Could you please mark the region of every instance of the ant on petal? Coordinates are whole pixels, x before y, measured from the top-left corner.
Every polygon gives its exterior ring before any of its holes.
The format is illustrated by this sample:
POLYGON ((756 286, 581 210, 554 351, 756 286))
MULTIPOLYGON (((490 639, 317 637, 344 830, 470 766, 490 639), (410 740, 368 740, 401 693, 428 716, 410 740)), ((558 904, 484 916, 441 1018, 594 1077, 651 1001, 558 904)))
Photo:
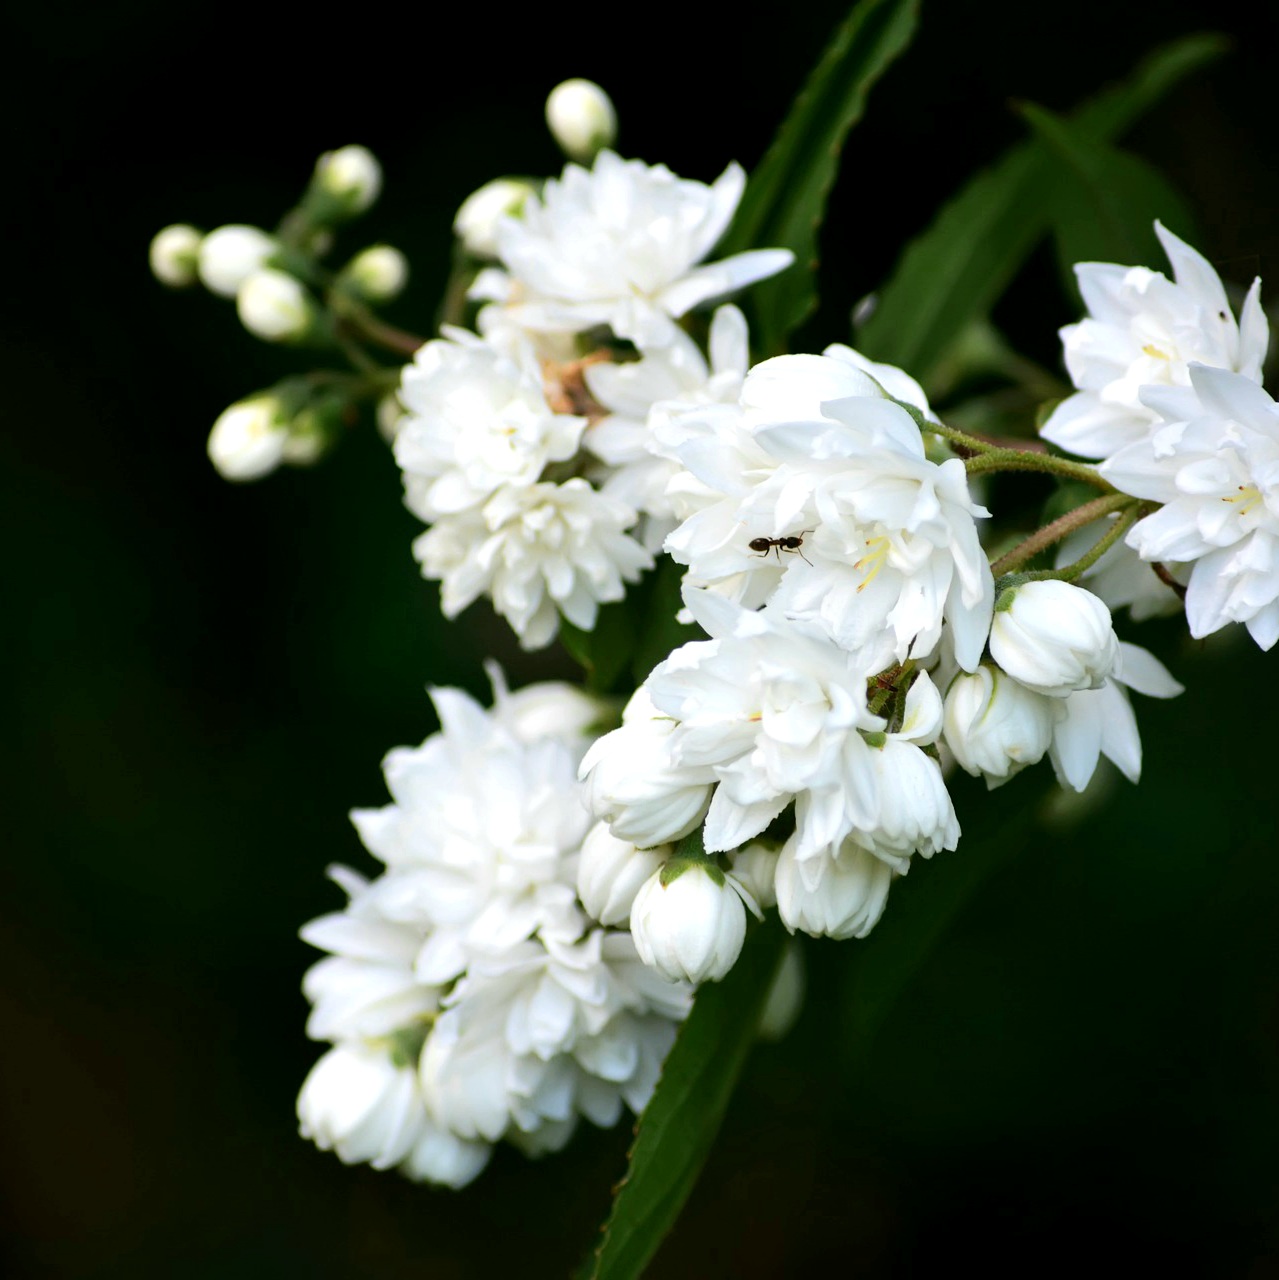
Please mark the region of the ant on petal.
POLYGON ((802 559, 811 566, 812 562, 802 553, 803 537, 812 532, 811 528, 799 534, 773 538, 761 537, 752 538, 748 544, 749 548, 765 559, 771 550, 779 561, 781 550, 793 554, 799 554, 802 559))

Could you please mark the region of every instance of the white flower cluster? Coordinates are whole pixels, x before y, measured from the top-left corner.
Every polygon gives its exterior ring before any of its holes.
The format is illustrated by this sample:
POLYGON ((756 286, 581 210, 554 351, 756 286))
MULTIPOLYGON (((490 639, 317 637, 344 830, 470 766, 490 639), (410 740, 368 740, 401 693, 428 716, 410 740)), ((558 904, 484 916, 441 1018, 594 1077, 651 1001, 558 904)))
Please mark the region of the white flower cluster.
POLYGON ((735 393, 748 364, 744 323, 737 312, 722 311, 712 333, 710 363, 676 321, 694 307, 774 273, 791 263, 789 251, 754 251, 700 266, 727 227, 742 193, 745 175, 734 165, 712 187, 600 150, 590 171, 572 163, 538 193, 521 184, 488 184, 459 210, 457 231, 472 252, 491 253, 501 263, 478 274, 470 294, 483 302, 475 334, 452 326, 421 348, 401 380, 403 414, 394 441, 410 509, 431 527, 414 544, 424 575, 442 582, 442 608, 449 617, 486 595, 530 650, 552 642, 563 617, 580 629, 592 630, 600 604, 618 600, 647 567, 673 521, 664 488, 676 467, 651 451, 650 412, 665 400, 715 400, 735 393))
POLYGON ((1098 566, 1093 585, 1113 606, 1132 604, 1135 617, 1178 607, 1178 597, 1143 563, 1165 566, 1165 576, 1185 584, 1185 607, 1191 634, 1201 638, 1233 622, 1243 623, 1260 647, 1270 649, 1279 637, 1279 406, 1260 385, 1270 333, 1255 279, 1236 319, 1219 276, 1204 257, 1157 223, 1155 227, 1173 268, 1174 280, 1144 268, 1084 263, 1075 268, 1089 317, 1062 330, 1067 367, 1078 391, 1059 405, 1043 427, 1044 438, 1073 453, 1101 461, 1100 471, 1119 491, 1163 505, 1128 531, 1125 548, 1115 547, 1098 566))
POLYGON ((332 1044, 304 1083, 297 1103, 302 1134, 345 1160, 401 1170, 412 1177, 461 1187, 484 1169, 494 1143, 506 1138, 532 1154, 561 1148, 582 1116, 600 1125, 615 1124, 624 1105, 637 1112, 645 1105, 690 998, 688 989, 661 981, 642 963, 629 934, 595 926, 577 902, 578 863, 591 818, 578 797, 577 767, 601 707, 565 684, 538 684, 511 695, 495 673, 495 708, 489 713, 459 690, 439 689, 432 694, 443 728, 417 748, 391 751, 384 765, 393 804, 352 814, 363 841, 386 869, 371 882, 342 867, 331 872, 350 898, 344 910, 310 922, 302 938, 330 953, 308 971, 303 986, 313 1006, 307 1032, 332 1044))
POLYGON ((1134 780, 1140 769, 1140 743, 1125 688, 1168 697, 1180 688, 1152 656, 1116 639, 1105 603, 1084 589, 1057 580, 1011 581, 998 599, 975 523, 987 513, 971 499, 962 460, 932 461, 923 442, 932 414, 919 386, 901 371, 835 346, 821 356, 781 356, 751 368, 735 394, 665 406, 649 426, 671 470, 665 488, 675 525, 664 546, 687 569, 684 603, 710 639, 686 644, 655 668, 627 709, 621 727, 595 743, 582 764, 591 804, 616 841, 610 879, 584 860, 583 902, 620 920, 628 907, 638 953, 666 978, 722 978, 740 950, 746 907, 776 905, 788 929, 840 938, 864 936, 880 918, 892 879, 908 871, 913 858, 956 848, 960 829, 942 774, 943 752, 993 787, 1048 754, 1063 784, 1083 790, 1104 753, 1134 780), (674 844, 704 826, 704 852, 674 844))

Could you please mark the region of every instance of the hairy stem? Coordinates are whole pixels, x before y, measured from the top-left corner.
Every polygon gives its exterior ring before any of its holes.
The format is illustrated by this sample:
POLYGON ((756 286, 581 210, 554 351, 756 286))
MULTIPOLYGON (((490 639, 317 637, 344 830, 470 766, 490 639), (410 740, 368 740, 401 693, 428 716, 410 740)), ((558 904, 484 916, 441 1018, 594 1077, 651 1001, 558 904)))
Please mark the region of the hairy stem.
POLYGON ((1041 452, 985 446, 985 451, 979 456, 971 456, 964 461, 969 475, 1003 471, 1027 471, 1044 473, 1088 483, 1108 494, 1115 494, 1116 490, 1093 467, 1041 452))
MULTIPOLYGON (((1016 547, 990 565, 995 578, 1016 570, 1040 552, 1054 545, 1075 531, 1113 512, 1120 511, 1131 506, 1135 515, 1137 500, 1121 493, 1112 493, 1084 504, 1037 530, 1016 547)), ((1100 554, 1114 542, 1112 537, 1100 554)), ((1130 519, 1124 530, 1132 524, 1130 519)), ((1112 530, 1105 537, 1110 537, 1112 530)))

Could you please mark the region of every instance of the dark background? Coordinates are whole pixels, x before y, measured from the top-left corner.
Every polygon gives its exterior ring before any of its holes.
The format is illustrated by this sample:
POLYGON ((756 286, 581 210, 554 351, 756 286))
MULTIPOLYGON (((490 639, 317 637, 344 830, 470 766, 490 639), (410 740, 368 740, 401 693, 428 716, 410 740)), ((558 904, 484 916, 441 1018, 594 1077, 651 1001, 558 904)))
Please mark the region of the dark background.
MULTIPOLYGON (((479 608, 446 628, 412 561, 397 472, 368 424, 320 468, 238 488, 220 481, 203 454, 208 425, 228 402, 277 379, 289 360, 243 333, 229 304, 198 291, 171 295, 148 276, 147 241, 166 222, 271 224, 297 195, 319 151, 359 140, 384 160, 387 192, 361 228, 410 252, 416 278, 391 317, 424 329, 443 285, 452 213, 468 191, 501 172, 551 173, 561 164, 540 119, 545 92, 567 75, 589 75, 611 89, 622 119, 621 151, 708 181, 732 158, 753 165, 843 7, 828 0, 776 8, 348 8, 340 25, 298 6, 51 3, 14 7, 6 40, 1 510, 5 517, 5 888, 0 897, 2 1188, 7 1274, 24 1276, 564 1276, 582 1253, 620 1171, 626 1135, 584 1132, 567 1153, 535 1165, 506 1150, 466 1193, 436 1192, 323 1155, 296 1137, 293 1098, 318 1049, 303 1037, 301 923, 341 900, 322 872, 335 859, 369 867, 345 811, 384 802, 380 756, 433 730, 426 681, 482 688, 481 656, 496 651, 517 683, 563 670, 553 656, 524 657, 479 608)), ((903 881, 882 926, 867 943, 807 945, 812 991, 797 1031, 754 1055, 719 1146, 653 1274, 665 1276, 934 1275, 961 1262, 997 1274, 1157 1269, 1167 1275, 1279 1276, 1279 1072, 1274 661, 1243 640, 1198 646, 1167 624, 1125 634, 1153 645, 1189 687, 1178 702, 1140 704, 1148 781, 1046 831, 1018 824, 1039 793, 1029 776, 994 797, 958 790, 964 845, 903 881), (906 926, 950 895, 964 902, 926 956, 906 926), (893 1007, 858 1004, 866 975, 899 990, 893 1007)), ((964 176, 1022 133, 1008 100, 1027 96, 1060 110, 1122 73, 1153 45, 1242 11, 1192 3, 934 4, 913 50, 880 87, 849 147, 824 239, 827 297, 807 349, 847 338, 846 314, 964 176)), ((1171 173, 1200 215, 1204 250, 1232 279, 1279 275, 1279 188, 1273 120, 1274 9, 1255 9, 1230 57, 1181 86, 1128 139, 1171 173)), ((1045 249, 999 314, 1014 342, 1055 365, 1057 326, 1073 318, 1045 249)))

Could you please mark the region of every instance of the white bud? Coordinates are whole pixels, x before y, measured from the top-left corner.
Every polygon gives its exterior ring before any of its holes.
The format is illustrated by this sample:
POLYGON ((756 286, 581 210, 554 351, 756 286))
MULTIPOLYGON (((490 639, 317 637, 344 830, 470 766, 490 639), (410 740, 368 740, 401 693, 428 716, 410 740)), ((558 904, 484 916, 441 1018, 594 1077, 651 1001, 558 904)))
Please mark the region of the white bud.
POLYGON ((501 218, 518 215, 527 199, 536 192, 535 186, 529 182, 510 178, 498 178, 487 183, 467 197, 458 210, 453 223, 453 230, 469 253, 477 257, 492 258, 498 256, 497 231, 501 218))
POLYGON ((669 738, 676 725, 671 719, 629 718, 629 706, 621 727, 598 739, 583 759, 579 776, 585 780, 585 799, 595 816, 607 820, 614 836, 644 849, 671 843, 694 830, 704 818, 716 778, 710 766, 695 767, 675 764, 669 750, 669 738))
POLYGON ((376 418, 378 430, 383 439, 389 443, 393 442, 405 418, 405 412, 395 392, 389 392, 378 401, 376 409, 376 418))
POLYGON ((789 1033, 801 1011, 806 985, 806 978, 802 954, 799 944, 792 938, 787 941, 780 963, 766 997, 757 1032, 760 1039, 772 1042, 780 1041, 789 1033))
POLYGON ((278 270, 264 268, 253 273, 244 280, 236 296, 237 312, 246 329, 266 341, 286 341, 300 337, 308 331, 315 319, 315 307, 303 285, 294 277, 278 270))
POLYGON ((315 180, 320 189, 343 203, 350 214, 361 213, 373 204, 381 190, 382 174, 380 163, 367 148, 357 145, 349 145, 321 155, 316 165, 315 180))
POLYGON ((972 776, 985 776, 990 790, 1042 758, 1051 744, 1054 727, 1062 713, 1062 700, 1047 698, 985 663, 974 674, 958 674, 946 694, 944 714, 945 741, 959 765, 972 776))
POLYGON ((401 1171, 413 1180, 431 1182, 459 1189, 473 1181, 486 1166, 491 1156, 492 1148, 488 1143, 468 1141, 428 1121, 425 1133, 416 1143, 400 1166, 401 1171))
POLYGON ((408 263, 404 254, 392 246, 378 245, 361 251, 344 269, 343 274, 363 298, 373 302, 389 302, 401 293, 408 280, 408 263))
POLYGON ((595 825, 583 841, 578 870, 578 895, 588 914, 604 925, 618 925, 629 919, 635 898, 640 889, 664 864, 671 851, 668 845, 652 850, 639 850, 634 845, 613 836, 604 822, 595 825))
POLYGON ((208 440, 208 455, 219 473, 228 480, 243 481, 258 479, 273 471, 283 460, 289 437, 288 424, 284 417, 282 404, 275 396, 267 394, 250 398, 232 405, 217 418, 208 440))
POLYGON ((617 130, 616 112, 610 98, 599 85, 584 79, 569 79, 552 90, 546 102, 546 118, 548 126, 557 143, 569 158, 584 163, 589 163, 599 150, 612 144, 616 138, 617 130))
POLYGON ((757 841, 752 842, 730 854, 733 875, 761 908, 766 909, 776 904, 775 878, 778 859, 778 850, 757 841))
POLYGON ((233 297, 247 277, 262 267, 277 250, 277 241, 258 228, 246 225, 230 224, 216 229, 203 238, 199 250, 198 274, 201 280, 210 291, 225 297, 233 297))
POLYGON ((1065 697, 1075 690, 1099 688, 1114 668, 1120 654, 1109 611, 1097 595, 1061 580, 1036 580, 1004 592, 997 602, 989 640, 991 654, 1002 669, 1029 688, 1051 697, 1065 697))
POLYGON ((636 894, 629 922, 636 950, 643 962, 669 981, 699 982, 720 980, 728 973, 741 951, 745 933, 745 905, 734 883, 710 864, 691 860, 664 885, 662 871, 655 872, 636 894))
POLYGON ((203 236, 197 229, 186 224, 176 224, 163 228, 151 241, 149 252, 150 269, 158 280, 171 287, 186 287, 196 282, 200 250, 203 236))
POLYGON ((344 1163, 368 1162, 376 1168, 391 1168, 406 1158, 425 1132, 427 1119, 414 1069, 394 1065, 386 1051, 356 1043, 338 1045, 323 1056, 307 1076, 296 1103, 301 1135, 315 1142, 322 1150, 334 1150, 344 1163))
POLYGON ((841 939, 866 937, 883 913, 894 872, 889 865, 859 845, 846 839, 834 855, 828 848, 802 860, 796 857, 797 841, 793 836, 784 846, 778 861, 776 883, 778 911, 788 930, 841 939))

